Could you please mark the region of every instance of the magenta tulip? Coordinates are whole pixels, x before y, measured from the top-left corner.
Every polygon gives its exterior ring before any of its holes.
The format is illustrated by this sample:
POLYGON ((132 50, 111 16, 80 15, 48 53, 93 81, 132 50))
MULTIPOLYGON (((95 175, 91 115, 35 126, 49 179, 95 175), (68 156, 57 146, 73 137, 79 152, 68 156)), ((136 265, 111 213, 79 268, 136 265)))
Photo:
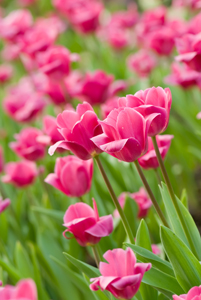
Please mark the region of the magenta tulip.
MULTIPOLYGON (((152 140, 149 136, 148 139, 148 149, 147 153, 138 159, 140 166, 145 169, 149 169, 153 168, 155 169, 159 167, 158 159, 157 158, 152 141, 152 140)), ((164 160, 170 147, 171 143, 171 140, 175 137, 172 135, 160 135, 155 137, 158 145, 159 150, 163 160, 164 160)))
POLYGON ((169 88, 162 89, 161 87, 154 87, 144 90, 139 91, 133 95, 128 95, 125 97, 119 99, 119 107, 128 107, 133 108, 137 111, 144 116, 145 119, 149 119, 152 114, 152 120, 150 120, 150 124, 148 132, 148 136, 154 136, 165 131, 168 125, 169 121, 169 116, 171 107, 172 99, 171 93, 169 88))
POLYGON ((93 209, 88 205, 84 203, 77 203, 73 205, 70 205, 66 212, 64 216, 64 226, 68 228, 63 233, 65 237, 66 232, 72 233, 77 241, 81 246, 87 246, 97 244, 101 238, 107 236, 111 234, 113 230, 113 220, 111 215, 99 217, 97 208, 95 200, 93 198, 93 209))
POLYGON ((11 80, 11 78, 13 74, 13 69, 11 65, 6 64, 2 64, 1 66, 0 64, 0 83, 4 83, 8 81, 10 78, 11 80))
POLYGON ((45 180, 45 182, 51 185, 62 192, 70 197, 81 197, 90 190, 91 186, 92 179, 93 173, 93 160, 84 161, 74 156, 66 156, 68 157, 57 158, 55 168, 55 173, 49 174, 45 180))
POLYGON ((32 279, 24 279, 20 281, 19 281, 16 286, 6 285, 5 287, 1 287, 0 290, 0 299, 3 300, 36 300, 38 299, 37 295, 37 291, 35 283, 32 279))
POLYGON ((57 120, 58 129, 62 136, 63 136, 64 140, 58 142, 54 145, 50 147, 49 152, 50 155, 54 155, 53 154, 58 147, 71 151, 81 159, 86 160, 91 158, 103 152, 91 141, 91 138, 100 133, 101 131, 98 119, 90 104, 85 102, 84 104, 78 104, 76 112, 68 110, 66 110, 62 113, 58 115, 57 120))
POLYGON ((199 286, 194 286, 196 287, 191 288, 187 294, 183 294, 179 296, 175 295, 173 295, 173 300, 200 300, 201 298, 201 286, 197 287, 199 286))
POLYGON ((16 142, 11 142, 10 144, 10 148, 18 155, 23 158, 28 160, 35 161, 43 158, 45 154, 45 144, 38 141, 42 136, 43 138, 43 132, 33 127, 29 127, 29 128, 22 129, 20 133, 15 135, 16 142))
POLYGON ((38 171, 34 162, 23 160, 25 161, 17 162, 11 162, 5 165, 5 171, 6 175, 1 178, 2 182, 6 183, 10 183, 18 187, 24 187, 32 184, 37 176, 38 175, 38 171))
MULTIPOLYGON (((62 140, 63 138, 61 134, 60 134, 58 130, 56 118, 46 115, 43 119, 43 130, 45 134, 49 137, 49 143, 54 144, 57 142, 62 140)), ((40 141, 40 138, 37 139, 40 141)), ((43 142, 43 139, 42 140, 43 142)))
POLYGON ((121 107, 118 109, 114 109, 108 116, 105 120, 100 122, 104 133, 96 136, 91 139, 101 150, 123 161, 129 162, 133 162, 146 152, 147 148, 147 134, 149 125, 141 114, 135 110, 129 107, 121 107))
POLYGON ((106 290, 112 293, 116 298, 121 299, 131 299, 138 291, 143 277, 145 272, 149 271, 151 267, 151 263, 137 263, 135 255, 133 251, 129 248, 125 250, 121 249, 116 249, 107 251, 103 256, 108 263, 100 262, 99 268, 102 276, 96 278, 92 278, 91 281, 93 282, 90 286, 91 290, 96 291, 100 288, 102 290, 106 290))
POLYGON ((8 198, 3 200, 0 196, 0 215, 11 203, 10 199, 8 199, 8 198))
POLYGON ((146 77, 149 75, 156 65, 156 60, 153 55, 152 55, 147 51, 143 49, 139 51, 135 54, 130 55, 128 59, 128 65, 131 70, 135 72, 141 77, 146 77))
POLYGON ((109 98, 105 103, 101 105, 101 114, 103 119, 105 119, 113 109, 118 108, 118 99, 120 98, 116 97, 111 97, 113 98, 109 98))

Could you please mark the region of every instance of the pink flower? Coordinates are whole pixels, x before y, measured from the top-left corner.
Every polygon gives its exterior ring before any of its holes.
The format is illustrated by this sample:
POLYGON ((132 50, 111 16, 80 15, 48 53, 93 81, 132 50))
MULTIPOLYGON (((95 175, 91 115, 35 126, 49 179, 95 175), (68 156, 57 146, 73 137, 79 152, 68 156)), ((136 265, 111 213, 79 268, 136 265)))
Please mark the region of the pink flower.
POLYGON ((46 51, 42 53, 38 54, 37 60, 39 65, 40 71, 44 73, 57 81, 62 79, 70 73, 70 65, 71 61, 70 52, 65 47, 61 46, 53 46, 46 51))
POLYGON ((131 70, 137 73, 140 77, 144 77, 148 76, 153 69, 156 65, 156 61, 154 57, 150 53, 143 49, 134 54, 129 56, 128 61, 128 65, 131 70))
POLYGON ((99 25, 99 16, 101 12, 103 7, 101 3, 97 0, 96 1, 92 0, 74 0, 76 1, 68 0, 53 0, 53 5, 64 14, 72 25, 79 31, 86 34, 95 31, 99 25))
POLYGON ((110 21, 110 25, 114 25, 119 26, 123 28, 130 28, 134 26, 137 22, 139 17, 136 5, 130 5, 126 11, 119 11, 113 14, 110 21))
POLYGON ((12 11, 11 13, 4 18, 0 20, 0 36, 5 39, 14 42, 19 36, 19 35, 23 34, 27 31, 26 30, 30 28, 33 22, 32 16, 28 10, 19 9, 19 10, 12 11))
POLYGON ((144 116, 145 119, 149 119, 152 114, 152 120, 150 120, 150 124, 148 132, 148 136, 153 136, 157 134, 161 133, 165 131, 168 125, 169 121, 169 116, 171 107, 172 99, 171 92, 169 88, 162 89, 161 87, 153 87, 143 91, 139 91, 133 95, 128 95, 125 97, 119 99, 119 107, 129 107, 133 108, 137 111, 144 116))
POLYGON ((77 107, 76 112, 68 110, 66 110, 62 113, 58 115, 57 120, 58 129, 64 139, 58 142, 54 145, 49 148, 49 154, 52 155, 58 147, 71 151, 77 156, 81 159, 86 160, 99 154, 102 152, 94 143, 91 139, 93 137, 101 132, 101 127, 100 129, 99 121, 95 113, 89 103, 85 102, 86 103, 80 104, 77 107))
POLYGON ((70 197, 81 197, 90 190, 91 186, 92 179, 93 173, 93 160, 84 161, 74 156, 66 156, 68 157, 57 158, 55 168, 55 173, 49 174, 45 180, 45 182, 53 186, 61 191, 70 197))
POLYGON ((65 232, 71 232, 74 236, 78 243, 82 246, 87 246, 97 244, 101 238, 107 236, 111 234, 113 230, 113 220, 111 215, 99 217, 97 208, 95 200, 93 198, 93 209, 88 205, 84 203, 77 203, 73 205, 70 205, 66 212, 64 216, 64 226, 68 228, 63 233, 65 237, 65 232))
POLYGON ((2 182, 6 183, 10 183, 18 187, 24 187, 33 183, 38 174, 37 167, 36 169, 36 165, 34 162, 23 160, 25 161, 17 162, 11 162, 5 165, 5 171, 6 175, 1 178, 2 182))
POLYGON ((33 127, 29 127, 29 128, 22 129, 20 133, 15 135, 16 142, 11 142, 10 144, 10 148, 18 155, 23 158, 28 160, 35 161, 43 158, 45 154, 45 146, 44 144, 39 142, 38 139, 44 134, 40 130, 33 127))
POLYGON ((103 151, 123 161, 132 162, 138 159, 142 155, 146 152, 147 148, 147 134, 149 125, 141 114, 135 110, 129 107, 120 107, 119 109, 115 109, 109 114, 105 120, 100 121, 103 131, 103 133, 92 138, 91 140, 103 151))
POLYGON ((190 34, 186 34, 180 38, 176 39, 176 46, 178 51, 180 55, 176 57, 176 61, 183 62, 192 69, 199 72, 201 71, 201 46, 200 48, 201 42, 201 34, 194 35, 190 34))
MULTIPOLYGON (((154 168, 154 169, 159 167, 158 159, 157 159, 152 140, 149 136, 148 138, 148 150, 145 155, 144 155, 138 159, 139 163, 140 164, 142 168, 147 169, 154 168)), ((157 135, 156 138, 159 150, 163 160, 164 160, 170 147, 171 143, 171 140, 175 137, 172 135, 157 135)))
POLYGON ((198 286, 191 288, 187 294, 179 295, 181 296, 173 295, 173 300, 199 300, 201 296, 201 286, 197 287, 198 286))
POLYGON ((3 149, 0 145, 0 174, 4 169, 4 158, 3 153, 3 149))
MULTIPOLYGON (((63 138, 61 134, 60 134, 58 130, 56 118, 46 115, 43 119, 43 130, 47 135, 49 138, 49 143, 47 144, 53 144, 57 142, 62 140, 63 138)), ((40 141, 40 137, 38 140, 40 141)))
POLYGON ((12 77, 13 73, 13 69, 11 65, 2 64, 1 66, 0 64, 0 83, 4 83, 10 79, 12 77))
POLYGON ((102 276, 96 278, 92 278, 91 281, 93 282, 90 286, 91 290, 96 291, 100 288, 102 290, 106 290, 112 293, 116 298, 121 299, 130 299, 136 294, 139 289, 144 273, 151 269, 151 263, 137 263, 135 255, 131 249, 127 248, 126 250, 120 249, 116 249, 108 251, 102 256, 107 260, 108 264, 104 262, 100 262, 99 268, 102 276))
POLYGON ((173 63, 172 66, 172 74, 171 74, 164 79, 165 83, 173 85, 179 85, 183 88, 185 88, 185 89, 196 85, 200 83, 201 77, 200 73, 191 69, 187 66, 185 65, 181 65, 177 63, 173 63))
POLYGON ((161 251, 159 247, 155 244, 153 244, 151 245, 152 251, 155 255, 160 255, 161 251))
POLYGON ((1 287, 0 290, 0 299, 3 300, 23 300, 21 299, 28 300, 36 300, 38 299, 37 295, 37 291, 36 286, 33 280, 31 279, 24 279, 20 281, 19 281, 16 286, 14 286, 6 285, 5 287, 1 287))
POLYGON ((116 97, 111 97, 113 98, 109 98, 105 103, 101 105, 101 108, 102 118, 105 119, 113 109, 118 108, 118 99, 120 98, 116 97))
POLYGON ((46 102, 44 96, 40 93, 34 90, 34 87, 30 85, 29 79, 22 79, 18 85, 10 89, 9 93, 8 94, 4 100, 3 105, 6 112, 12 118, 18 122, 27 122, 31 121, 36 118, 36 117, 43 109, 46 104, 46 102))
POLYGON ((11 203, 10 199, 8 199, 8 198, 4 200, 0 197, 0 215, 11 203))
POLYGON ((33 4, 38 0, 18 0, 19 5, 24 6, 28 6, 33 4))

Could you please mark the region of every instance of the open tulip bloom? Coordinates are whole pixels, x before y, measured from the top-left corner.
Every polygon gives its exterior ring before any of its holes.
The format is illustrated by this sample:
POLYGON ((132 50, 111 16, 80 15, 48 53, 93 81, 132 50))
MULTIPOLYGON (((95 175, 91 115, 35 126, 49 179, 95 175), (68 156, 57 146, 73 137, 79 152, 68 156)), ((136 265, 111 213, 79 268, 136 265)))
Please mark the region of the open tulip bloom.
POLYGON ((32 279, 26 279, 19 281, 16 286, 7 285, 4 287, 0 287, 0 299, 3 300, 36 300, 38 299, 37 295, 37 291, 35 283, 32 279))

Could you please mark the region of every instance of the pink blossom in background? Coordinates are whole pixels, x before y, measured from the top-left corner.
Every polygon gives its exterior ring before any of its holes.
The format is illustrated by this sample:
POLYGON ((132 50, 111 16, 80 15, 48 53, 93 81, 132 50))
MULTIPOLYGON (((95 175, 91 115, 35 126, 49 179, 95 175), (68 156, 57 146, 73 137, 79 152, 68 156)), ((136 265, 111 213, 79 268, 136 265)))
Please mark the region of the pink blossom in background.
POLYGON ((11 78, 13 75, 13 67, 10 65, 6 64, 2 64, 1 66, 0 64, 0 83, 4 83, 10 79, 11 79, 11 78))
MULTIPOLYGON (((59 141, 63 139, 62 135, 59 132, 57 128, 57 122, 56 118, 46 115, 43 119, 43 130, 45 134, 49 137, 49 144, 54 144, 59 141)), ((40 140, 39 138, 38 140, 40 140)))
POLYGON ((36 3, 37 0, 18 0, 19 5, 24 6, 28 6, 36 3))
POLYGON ((5 165, 5 171, 6 175, 5 175, 1 178, 2 182, 6 183, 10 183, 18 187, 24 187, 29 185, 33 183, 38 174, 38 171, 35 163, 30 161, 24 160, 25 161, 15 162, 10 162, 5 165))
MULTIPOLYGON (((159 166, 158 160, 156 155, 152 141, 152 140, 149 136, 148 138, 148 149, 145 155, 144 155, 138 159, 139 163, 141 166, 141 167, 145 169, 158 168, 159 166)), ((157 135, 156 138, 159 150, 163 160, 164 160, 170 147, 171 143, 171 140, 175 137, 172 135, 157 135)))
POLYGON ((120 108, 112 110, 105 120, 99 122, 102 127, 103 133, 92 138, 91 139, 101 150, 117 158, 122 161, 131 162, 136 160, 147 151, 147 134, 149 126, 145 119, 140 113, 133 109, 128 107, 120 107, 120 108))
POLYGON ((3 200, 0 196, 0 215, 11 203, 10 199, 8 199, 8 198, 3 200))
POLYGON ((3 150, 2 146, 0 146, 0 174, 4 169, 4 159, 3 150))
POLYGON ((19 281, 16 286, 7 285, 3 287, 0 288, 0 299, 3 300, 36 300, 38 299, 37 294, 37 289, 35 283, 32 279, 23 279, 19 281))
POLYGON ((18 58, 19 58, 21 51, 21 45, 18 44, 8 43, 3 45, 5 46, 4 47, 1 53, 1 57, 6 61, 12 61, 17 59, 18 58))
POLYGON ((201 75, 200 73, 189 68, 188 66, 176 63, 173 63, 172 66, 172 74, 168 75, 164 80, 165 83, 172 85, 180 85, 181 87, 186 89, 196 85, 200 85, 201 75))
POLYGON ((173 300, 199 300, 201 296, 201 286, 198 287, 198 286, 191 288, 187 294, 179 295, 181 296, 173 295, 173 300))
POLYGON ((113 98, 109 98, 106 102, 101 105, 101 108, 102 118, 105 119, 113 109, 118 108, 118 99, 120 98, 116 97, 111 97, 113 98))
POLYGON ((93 173, 93 160, 84 161, 74 156, 69 156, 65 157, 57 158, 55 168, 55 173, 49 174, 45 180, 45 182, 51 185, 62 192, 70 197, 81 197, 90 190, 91 186, 92 179, 93 173))
POLYGON ((72 233, 77 241, 81 246, 87 246, 97 244, 101 238, 107 236, 111 234, 113 230, 113 220, 111 215, 100 217, 99 216, 96 203, 93 198, 93 209, 88 205, 84 203, 77 203, 73 205, 70 205, 66 212, 64 216, 64 226, 68 228, 64 232, 64 237, 67 232, 72 233))
POLYGON ((186 34, 187 33, 193 34, 195 35, 200 33, 201 29, 201 13, 196 14, 193 18, 192 18, 188 21, 187 28, 186 34))
POLYGON ((169 88, 164 89, 160 87, 153 87, 145 90, 141 90, 133 95, 128 95, 119 99, 119 108, 128 107, 133 108, 141 114, 147 121, 149 118, 149 124, 148 135, 151 136, 161 133, 165 131, 168 125, 169 121, 169 116, 171 107, 172 99, 171 92, 169 88))
POLYGON ((110 24, 111 26, 114 25, 124 28, 130 28, 132 27, 138 22, 139 16, 136 5, 134 4, 130 4, 128 7, 128 9, 124 11, 120 11, 113 13, 110 20, 110 24))
POLYGON ((174 6, 190 8, 194 10, 195 9, 200 9, 201 7, 201 0, 174 0, 173 3, 174 6))
POLYGON ((99 122, 98 118, 89 103, 85 102, 77 106, 76 112, 71 110, 66 110, 62 113, 58 115, 57 120, 58 129, 62 136, 63 136, 63 140, 59 141, 54 145, 50 147, 49 152, 50 155, 53 155, 57 148, 61 148, 72 151, 73 153, 81 159, 86 160, 91 158, 101 153, 102 152, 94 143, 91 138, 102 132, 99 122))
POLYGON ((22 129, 20 133, 15 135, 16 142, 12 142, 10 143, 10 147, 18 156, 28 160, 35 161, 43 158, 45 154, 45 145, 37 140, 40 139, 38 138, 43 137, 43 132, 40 130, 36 128, 32 127, 27 127, 29 128, 22 129))
POLYGON ((140 50, 135 54, 131 54, 128 58, 128 66, 131 70, 135 72, 141 77, 145 77, 149 76, 149 75, 156 65, 156 60, 153 55, 144 49, 140 50))
POLYGON ((161 254, 161 250, 160 249, 156 244, 153 244, 151 245, 152 251, 155 255, 160 255, 161 254))
POLYGON ((137 261, 134 253, 129 247, 125 250, 121 249, 116 249, 107 251, 103 256, 108 263, 100 262, 99 269, 102 276, 89 280, 93 283, 90 286, 91 290, 96 291, 100 289, 109 291, 114 296, 119 299, 131 299, 136 294, 139 289, 141 282, 145 272, 149 271, 151 267, 151 263, 137 263, 137 261))

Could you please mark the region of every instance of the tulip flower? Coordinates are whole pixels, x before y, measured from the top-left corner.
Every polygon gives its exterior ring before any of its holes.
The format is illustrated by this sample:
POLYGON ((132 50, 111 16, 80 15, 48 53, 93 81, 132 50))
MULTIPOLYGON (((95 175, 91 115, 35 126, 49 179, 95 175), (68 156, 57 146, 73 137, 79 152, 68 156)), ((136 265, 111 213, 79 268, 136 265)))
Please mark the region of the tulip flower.
POLYGON ((102 262, 100 263, 99 268, 102 276, 95 278, 93 278, 89 281, 93 282, 90 286, 91 290, 96 291, 100 288, 108 291, 115 297, 119 299, 131 299, 138 291, 143 277, 145 272, 149 271, 151 267, 151 263, 137 263, 135 255, 131 249, 127 248, 126 250, 120 249, 116 249, 107 251, 103 256, 108 263, 102 262))
MULTIPOLYGON (((56 118, 46 115, 43 119, 43 130, 45 134, 49 137, 49 143, 46 143, 48 144, 50 143, 53 144, 57 142, 62 140, 63 138, 61 134, 60 134, 58 130, 56 118)), ((39 141, 41 141, 39 137, 38 140, 39 141)), ((46 141, 48 140, 46 139, 45 139, 46 141)), ((42 140, 43 142, 43 139, 42 140)))
MULTIPOLYGON (((155 169, 159 167, 158 159, 157 158, 152 141, 152 140, 149 136, 148 139, 148 148, 147 153, 138 159, 139 163, 140 164, 142 168, 147 169, 151 169, 151 168, 155 169)), ((156 139, 161 156, 164 161, 171 144, 171 140, 175 137, 172 135, 158 135, 160 136, 156 136, 156 139)))
POLYGON ((201 286, 197 287, 199 286, 194 286, 196 287, 191 288, 187 294, 183 294, 179 296, 175 295, 173 295, 173 300, 199 300, 201 297, 201 286))
POLYGON ((143 91, 139 91, 133 95, 128 95, 124 98, 120 98, 119 103, 119 107, 129 107, 133 108, 141 114, 147 119, 152 115, 153 116, 152 121, 151 119, 148 134, 150 136, 154 136, 165 131, 168 125, 171 106, 172 100, 171 92, 169 88, 162 89, 161 87, 153 87, 143 91))
POLYGON ((22 129, 22 130, 19 134, 15 134, 15 136, 16 142, 11 142, 10 144, 10 148, 18 155, 23 158, 28 160, 35 161, 43 158, 45 154, 45 146, 43 143, 39 142, 39 138, 41 141, 41 137, 43 137, 43 132, 33 127, 29 127, 29 128, 22 129))
POLYGON ((3 153, 3 149, 0 145, 0 174, 4 169, 4 160, 3 153))
POLYGON ((141 77, 145 77, 149 75, 156 65, 156 61, 154 57, 150 53, 145 50, 141 50, 134 54, 129 56, 128 61, 128 65, 131 70, 135 72, 141 77))
POLYGON ((104 121, 100 121, 103 131, 103 133, 92 138, 91 139, 94 143, 98 147, 103 151, 123 161, 129 162, 133 162, 146 152, 147 148, 147 140, 148 124, 144 118, 140 113, 133 109, 129 107, 122 107, 113 110, 107 117, 104 121))
POLYGON ((93 173, 93 160, 84 161, 74 156, 69 156, 65 157, 57 158, 55 168, 55 173, 49 174, 45 180, 45 182, 60 190, 65 194, 70 197, 81 197, 90 190, 91 186, 92 179, 93 173))
POLYGON ((3 200, 0 196, 0 215, 11 203, 10 199, 8 199, 8 198, 3 200))
POLYGON ((91 138, 101 132, 101 130, 98 119, 95 113, 89 103, 78 104, 76 112, 68 110, 66 110, 62 113, 58 115, 57 120, 58 130, 61 134, 63 136, 64 140, 58 142, 54 145, 50 147, 49 152, 50 155, 53 155, 57 148, 61 148, 72 151, 73 153, 81 159, 86 160, 91 158, 101 153, 102 152, 94 143, 91 138))
POLYGON ((156 244, 153 244, 151 245, 152 251, 155 255, 160 255, 161 254, 161 250, 160 249, 156 244))
POLYGON ((0 64, 0 83, 4 83, 10 79, 12 77, 13 73, 13 69, 11 65, 6 64, 2 64, 1 66, 0 64))
POLYGON ((37 291, 35 283, 32 279, 23 279, 18 282, 16 286, 6 285, 5 287, 1 287, 0 290, 0 299, 5 300, 20 300, 24 299, 29 300, 36 300, 38 299, 37 295, 37 291))
POLYGON ((77 203, 73 205, 70 205, 66 212, 64 216, 64 226, 68 228, 63 233, 65 237, 65 232, 71 232, 74 236, 78 243, 82 246, 87 246, 97 244, 101 238, 107 236, 111 234, 113 230, 113 220, 111 215, 99 217, 97 208, 95 200, 93 198, 93 209, 88 205, 84 203, 77 203))
POLYGON ((116 97, 111 97, 113 98, 109 98, 105 103, 101 105, 101 108, 102 118, 105 119, 113 109, 118 108, 118 99, 120 98, 116 97))
POLYGON ((9 162, 9 163, 5 165, 5 171, 6 175, 1 178, 2 182, 6 183, 10 183, 18 187, 24 187, 32 184, 37 176, 38 174, 37 167, 36 169, 36 165, 34 162, 23 160, 25 161, 17 162, 9 162))

